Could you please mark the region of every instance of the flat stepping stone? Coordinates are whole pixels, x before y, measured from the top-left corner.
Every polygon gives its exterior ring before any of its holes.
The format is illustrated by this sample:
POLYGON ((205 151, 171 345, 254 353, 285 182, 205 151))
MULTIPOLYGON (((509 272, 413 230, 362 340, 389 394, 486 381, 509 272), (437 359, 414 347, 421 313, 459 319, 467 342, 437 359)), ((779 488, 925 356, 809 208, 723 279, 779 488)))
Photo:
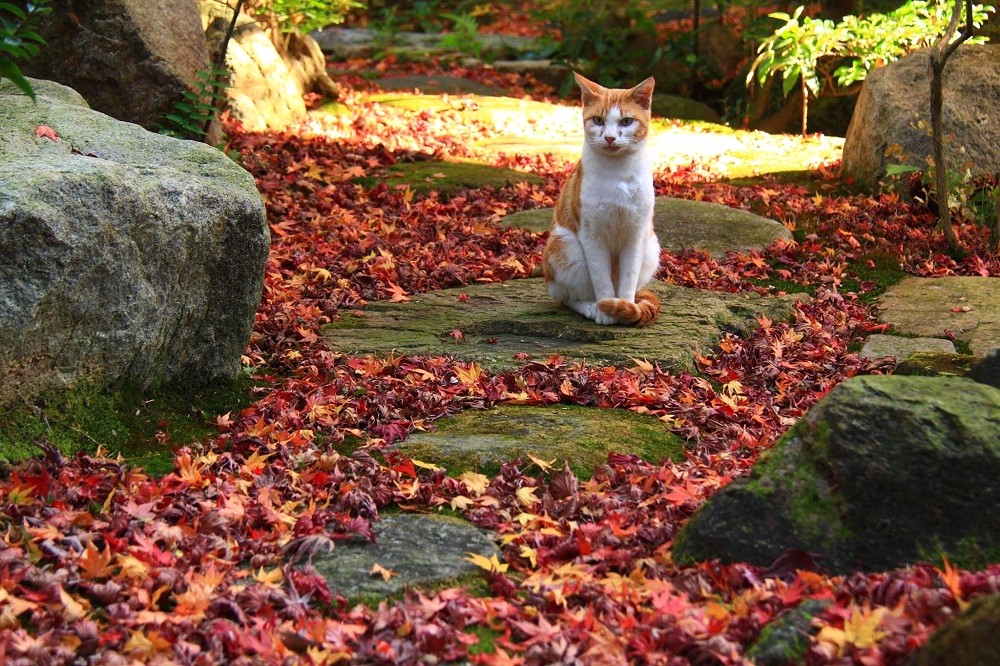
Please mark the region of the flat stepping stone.
POLYGON ((460 95, 471 94, 485 96, 504 96, 506 91, 486 85, 464 77, 442 76, 429 76, 411 75, 413 76, 391 77, 381 78, 375 81, 379 87, 386 91, 418 90, 422 93, 429 94, 455 94, 460 95))
POLYGON ((504 463, 529 454, 545 461, 553 461, 555 469, 562 469, 565 459, 577 475, 589 478, 593 471, 605 463, 610 452, 637 456, 649 462, 657 463, 664 459, 683 460, 683 442, 659 419, 625 410, 562 405, 541 407, 504 405, 488 410, 470 410, 436 421, 434 431, 413 433, 399 445, 400 451, 408 457, 442 466, 454 475, 470 470, 494 472, 504 463))
POLYGON ((662 117, 706 122, 720 124, 722 120, 718 113, 705 104, 685 97, 667 94, 654 94, 652 98, 652 113, 654 117, 662 117))
POLYGON ((647 327, 601 326, 550 300, 541 278, 460 287, 411 296, 409 302, 373 302, 364 307, 358 314, 342 313, 339 320, 324 328, 324 336, 331 348, 348 354, 365 355, 411 354, 429 356, 447 355, 476 363, 490 371, 510 370, 532 359, 543 360, 556 354, 595 365, 633 366, 635 358, 645 358, 673 371, 693 369, 695 354, 706 354, 727 330, 744 336, 758 326, 755 317, 762 313, 774 321, 790 316, 794 302, 808 298, 803 295, 763 296, 747 293, 727 293, 687 288, 656 282, 651 287, 664 304, 656 321, 647 327))
POLYGON ((390 186, 405 184, 418 193, 425 193, 435 190, 446 200, 463 190, 491 186, 498 189, 502 187, 520 182, 539 183, 543 182, 541 178, 534 174, 501 167, 494 167, 469 161, 427 162, 403 162, 389 167, 386 183, 390 186))
MULTIPOLYGON (((662 247, 670 251, 678 251, 682 249, 697 249, 706 251, 715 256, 723 256, 728 250, 743 251, 763 249, 778 239, 790 241, 793 237, 790 231, 778 222, 741 210, 714 203, 693 201, 659 196, 654 203, 654 226, 662 247)), ((527 228, 537 232, 547 231, 551 224, 553 212, 551 208, 522 211, 505 217, 500 223, 509 226, 527 228)))
POLYGON ((384 516, 372 526, 377 542, 372 543, 362 539, 341 541, 327 554, 314 557, 311 563, 326 580, 330 591, 349 599, 367 594, 390 595, 399 593, 407 586, 424 586, 437 584, 479 571, 478 567, 463 559, 471 552, 488 558, 498 554, 496 546, 484 531, 465 521, 447 516, 402 514, 384 516), (392 573, 388 579, 372 572, 376 564, 392 573))
POLYGON ((861 358, 872 360, 885 357, 894 357, 899 361, 903 361, 915 353, 930 352, 955 354, 956 350, 953 343, 947 339, 922 337, 916 338, 908 338, 890 335, 872 334, 866 341, 860 353, 861 358))
POLYGON ((880 297, 877 305, 879 322, 890 324, 895 332, 910 335, 947 338, 949 330, 954 338, 968 343, 974 355, 983 356, 998 345, 1000 338, 1000 278, 984 277, 953 277, 929 278, 907 277, 888 290, 880 297))

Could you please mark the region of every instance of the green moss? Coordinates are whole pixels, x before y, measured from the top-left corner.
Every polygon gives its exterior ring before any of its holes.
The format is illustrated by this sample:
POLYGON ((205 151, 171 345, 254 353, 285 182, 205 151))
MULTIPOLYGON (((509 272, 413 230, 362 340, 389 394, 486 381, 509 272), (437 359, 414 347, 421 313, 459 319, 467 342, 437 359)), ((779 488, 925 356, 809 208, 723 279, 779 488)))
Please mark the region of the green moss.
POLYGON ((217 415, 242 409, 251 402, 251 380, 218 381, 198 389, 175 384, 145 394, 124 389, 102 390, 86 387, 50 392, 27 404, 10 406, 0 409, 0 458, 13 462, 38 454, 35 442, 48 441, 70 456, 78 451, 93 452, 99 447, 112 454, 119 453, 131 463, 157 475, 170 471, 173 466, 173 450, 217 433, 214 422, 217 415))
POLYGON ((521 457, 526 460, 529 453, 543 460, 554 460, 553 466, 558 469, 566 459, 572 471, 580 478, 589 478, 597 467, 605 463, 610 451, 635 455, 654 463, 664 459, 683 460, 683 440, 672 433, 666 425, 657 419, 623 410, 600 409, 568 405, 554 405, 547 407, 503 406, 490 410, 469 410, 437 422, 437 432, 414 434, 399 446, 404 455, 444 467, 453 476, 472 469, 491 476, 496 474, 503 463, 521 457))
MULTIPOLYGON (((482 572, 474 572, 428 585, 414 585, 407 588, 420 590, 426 594, 432 595, 446 589, 461 588, 472 597, 484 598, 492 596, 488 584, 482 572)), ((384 594, 366 593, 347 599, 348 607, 361 604, 373 610, 377 609, 380 603, 384 602, 391 603, 402 600, 405 594, 405 590, 391 594, 384 594)))
POLYGON ((436 162, 407 162, 394 165, 388 169, 388 185, 405 184, 419 194, 426 194, 436 190, 442 198, 449 198, 466 189, 475 189, 489 186, 498 189, 518 182, 543 183, 542 179, 536 175, 505 168, 493 167, 469 161, 456 161, 436 162))
POLYGON ((975 571, 985 569, 1000 560, 1000 547, 991 547, 982 545, 979 540, 971 536, 967 536, 958 542, 950 545, 945 545, 939 540, 918 543, 918 555, 920 560, 932 564, 938 564, 946 561, 958 568, 975 571))
POLYGON ((480 640, 468 648, 468 653, 472 655, 483 654, 492 654, 496 652, 495 641, 504 635, 502 631, 499 631, 486 626, 474 625, 465 628, 466 633, 470 633, 476 636, 480 640))
POLYGON ((957 354, 942 352, 916 352, 911 354, 897 366, 895 374, 900 375, 935 376, 965 376, 980 357, 968 354, 957 354))
POLYGON ((955 339, 953 343, 958 354, 969 356, 973 355, 973 351, 971 345, 969 341, 965 340, 955 339))
POLYGON ((886 253, 876 253, 862 256, 848 266, 847 274, 851 276, 845 279, 840 287, 840 292, 856 292, 864 302, 872 302, 889 288, 902 280, 907 274, 901 269, 899 258, 894 255, 886 253), (861 282, 875 281, 875 287, 867 292, 861 294, 861 282), (869 266, 869 260, 873 265, 869 266))

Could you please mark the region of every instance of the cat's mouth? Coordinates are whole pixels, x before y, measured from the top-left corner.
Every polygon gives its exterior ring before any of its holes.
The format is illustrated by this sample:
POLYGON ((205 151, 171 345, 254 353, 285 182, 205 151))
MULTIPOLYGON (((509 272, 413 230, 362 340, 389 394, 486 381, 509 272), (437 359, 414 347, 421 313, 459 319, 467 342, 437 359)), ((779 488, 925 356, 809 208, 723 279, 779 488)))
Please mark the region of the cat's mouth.
POLYGON ((604 149, 609 152, 617 152, 620 148, 620 146, 615 146, 609 145, 604 147, 604 149))

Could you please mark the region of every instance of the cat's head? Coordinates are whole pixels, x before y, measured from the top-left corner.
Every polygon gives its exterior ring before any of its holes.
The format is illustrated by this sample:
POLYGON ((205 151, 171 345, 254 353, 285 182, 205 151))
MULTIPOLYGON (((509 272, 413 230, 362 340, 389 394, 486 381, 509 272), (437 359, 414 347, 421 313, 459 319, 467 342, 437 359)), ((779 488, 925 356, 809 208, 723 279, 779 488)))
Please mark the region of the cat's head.
POLYGON ((632 153, 642 146, 647 135, 651 116, 651 101, 655 80, 651 77, 630 89, 608 89, 590 80, 577 73, 573 73, 582 92, 585 143, 601 153, 609 155, 632 153))

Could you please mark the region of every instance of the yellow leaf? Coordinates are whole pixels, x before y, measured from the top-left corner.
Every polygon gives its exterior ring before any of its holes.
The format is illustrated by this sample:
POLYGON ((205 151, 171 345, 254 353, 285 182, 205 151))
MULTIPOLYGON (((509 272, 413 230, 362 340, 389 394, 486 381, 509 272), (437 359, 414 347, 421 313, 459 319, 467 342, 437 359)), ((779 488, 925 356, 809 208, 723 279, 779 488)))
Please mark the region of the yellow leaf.
POLYGON ((522 545, 519 553, 521 557, 527 559, 531 564, 532 568, 537 568, 537 550, 526 545, 522 545))
POLYGON ((490 479, 485 475, 475 472, 467 471, 457 477, 459 481, 465 484, 468 489, 476 496, 480 495, 484 492, 490 483, 490 479))
POLYGON ((410 459, 416 468, 417 467, 434 471, 444 469, 434 464, 423 462, 419 460, 415 459, 410 459))
POLYGON ((534 494, 537 489, 536 487, 523 486, 516 491, 516 495, 520 503, 527 508, 532 506, 537 500, 534 494))
POLYGON ((467 497, 459 495, 455 497, 451 500, 450 505, 453 510, 460 511, 464 510, 473 505, 474 501, 467 497))
POLYGON ((501 563, 494 552, 489 559, 482 555, 470 552, 464 560, 469 562, 482 569, 502 573, 507 571, 509 565, 505 563, 501 563))
POLYGON ((118 554, 118 565, 121 569, 121 575, 128 578, 134 578, 138 579, 147 577, 148 572, 148 568, 146 564, 131 555, 118 554))
POLYGON ((172 651, 172 646, 157 630, 151 630, 147 636, 142 630, 136 630, 129 638, 124 647, 125 652, 141 660, 148 660, 156 656, 161 652, 172 651))
POLYGON ((882 637, 886 636, 888 632, 878 630, 878 626, 887 612, 886 607, 880 607, 870 611, 855 607, 852 612, 851 617, 845 620, 844 626, 845 640, 850 643, 860 648, 866 648, 874 646, 882 637))
POLYGON ((269 571, 268 571, 263 568, 254 573, 254 579, 268 587, 279 587, 283 580, 283 575, 281 569, 277 567, 269 571))
POLYGON ((78 601, 71 595, 63 590, 61 586, 58 586, 60 601, 63 607, 62 614, 65 619, 69 621, 73 621, 78 620, 86 616, 88 608, 78 601))
POLYGON ((550 472, 554 471, 553 463, 557 460, 553 459, 550 461, 546 461, 536 457, 528 452, 527 457, 536 465, 546 472, 550 472))

